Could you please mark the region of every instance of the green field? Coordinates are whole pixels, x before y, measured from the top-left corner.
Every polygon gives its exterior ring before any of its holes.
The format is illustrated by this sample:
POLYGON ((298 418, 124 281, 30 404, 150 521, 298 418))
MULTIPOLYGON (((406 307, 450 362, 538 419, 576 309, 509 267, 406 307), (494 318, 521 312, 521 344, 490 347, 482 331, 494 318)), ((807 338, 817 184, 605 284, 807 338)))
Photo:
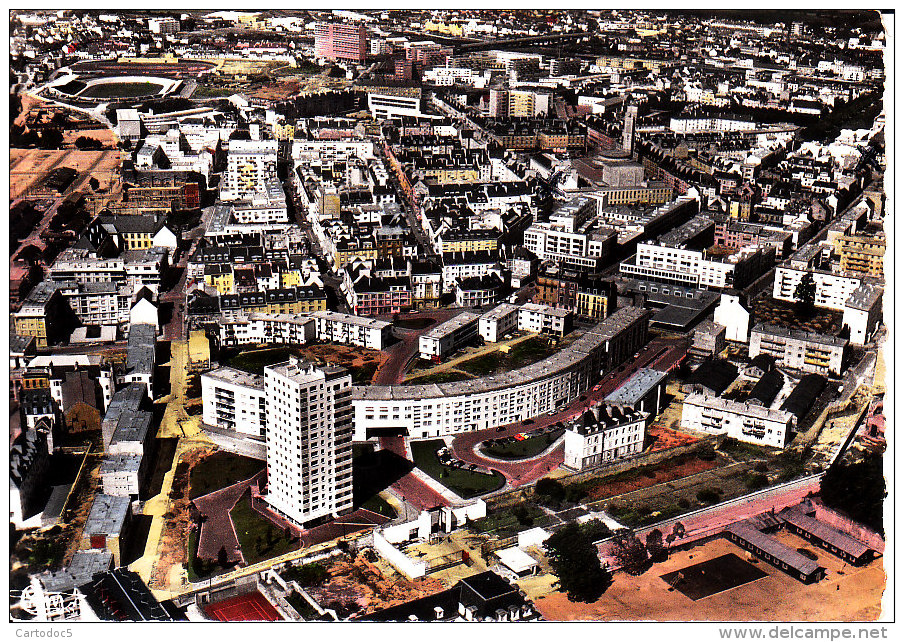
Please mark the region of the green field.
POLYGON ((564 429, 558 429, 549 433, 530 437, 522 441, 513 441, 508 443, 487 445, 485 441, 481 448, 482 454, 500 459, 514 460, 531 458, 539 454, 548 448, 564 433, 564 429))
POLYGON ((278 363, 287 361, 290 356, 299 356, 300 352, 293 348, 272 348, 274 349, 255 350, 242 352, 227 361, 226 365, 255 374, 263 374, 265 367, 278 363))
POLYGON ((466 374, 452 370, 446 370, 414 378, 406 381, 406 385, 413 385, 436 384, 447 383, 466 380, 473 378, 466 374))
POLYGON ((207 85, 198 85, 193 93, 190 97, 195 99, 214 98, 227 97, 239 92, 239 90, 226 87, 218 87, 207 85))
POLYGON ((219 451, 204 459, 192 468, 190 482, 190 498, 194 499, 244 480, 248 479, 264 469, 265 463, 261 461, 225 452, 219 451))
POLYGON ((87 87, 78 97, 99 98, 133 98, 156 95, 161 91, 162 85, 150 82, 123 82, 119 83, 106 83, 87 87))
POLYGON ((507 354, 497 350, 456 364, 456 368, 478 377, 510 371, 530 365, 551 355, 556 351, 555 347, 550 346, 546 338, 538 336, 529 338, 512 345, 510 350, 507 354))
POLYGON ((275 557, 296 549, 301 545, 299 540, 292 541, 286 538, 284 532, 253 510, 250 501, 250 493, 246 493, 237 503, 230 513, 245 561, 250 564, 275 557))
POLYGON ((436 455, 436 451, 446 444, 440 439, 425 441, 411 442, 412 457, 416 466, 425 473, 463 498, 470 498, 496 490, 504 485, 506 479, 499 473, 494 471, 492 475, 448 467, 441 464, 436 455))

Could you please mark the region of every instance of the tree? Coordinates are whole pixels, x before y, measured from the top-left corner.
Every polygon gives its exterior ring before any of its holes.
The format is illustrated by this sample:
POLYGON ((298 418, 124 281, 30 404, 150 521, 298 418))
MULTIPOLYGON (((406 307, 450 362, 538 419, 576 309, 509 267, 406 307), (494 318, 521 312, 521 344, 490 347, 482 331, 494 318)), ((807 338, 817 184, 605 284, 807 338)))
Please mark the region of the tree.
POLYGON ((550 502, 557 504, 564 500, 566 493, 565 487, 557 480, 550 478, 542 478, 537 483, 535 487, 535 492, 537 496, 550 502))
POLYGON ((801 279, 801 280, 795 288, 794 295, 798 309, 800 313, 808 316, 812 314, 814 308, 816 289, 816 285, 811 272, 806 272, 801 279))
POLYGON ((79 150, 98 150, 103 148, 102 142, 96 139, 85 136, 79 136, 74 143, 79 150))
POLYGON ((616 533, 609 549, 610 554, 616 559, 623 570, 629 574, 638 575, 647 569, 649 562, 649 558, 647 549, 637 536, 631 530, 623 529, 616 533))
POLYGON ((559 578, 559 585, 566 593, 570 601, 587 603, 596 601, 612 583, 611 573, 601 565, 597 550, 578 524, 571 521, 544 542, 544 547, 555 575, 559 578))
POLYGON ((883 515, 883 503, 887 494, 882 457, 878 455, 873 455, 860 462, 834 465, 827 470, 820 483, 820 496, 824 504, 845 514, 855 521, 859 522, 881 534, 884 534, 883 515))
POLYGON ((533 519, 530 514, 529 510, 525 504, 522 503, 517 505, 513 508, 512 513, 521 525, 529 526, 533 526, 533 519))
POLYGON ((227 551, 225 545, 223 545, 218 552, 217 557, 217 561, 218 565, 222 568, 226 568, 228 564, 228 560, 227 551))
POLYGON ((664 561, 668 556, 668 549, 663 542, 663 533, 658 529, 654 529, 648 533, 646 540, 646 548, 651 561, 656 562, 664 561))

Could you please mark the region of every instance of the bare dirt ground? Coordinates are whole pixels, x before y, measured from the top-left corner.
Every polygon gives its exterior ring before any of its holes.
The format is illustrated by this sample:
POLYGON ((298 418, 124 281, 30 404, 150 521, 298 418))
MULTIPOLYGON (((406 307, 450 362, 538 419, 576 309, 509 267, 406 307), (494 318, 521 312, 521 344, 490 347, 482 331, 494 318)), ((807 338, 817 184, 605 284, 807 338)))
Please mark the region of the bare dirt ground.
MULTIPOLYGON (((24 149, 10 149, 10 199, 14 200, 25 195, 27 190, 44 179, 49 172, 58 167, 67 167, 78 170, 81 174, 72 185, 72 192, 84 186, 90 177, 96 178, 100 184, 98 189, 108 189, 110 185, 119 175, 120 155, 118 150, 82 151, 74 149, 56 150, 24 149)), ((81 135, 85 132, 71 132, 81 135)))
MULTIPOLYGON (((630 621, 873 621, 881 615, 881 597, 887 582, 881 558, 864 567, 850 567, 824 551, 816 551, 820 563, 828 569, 827 578, 812 585, 805 585, 763 561, 757 561, 756 566, 770 575, 765 578, 695 601, 668 586, 659 576, 728 553, 744 556, 741 549, 726 540, 719 538, 687 550, 674 552, 670 559, 653 567, 637 577, 618 572, 612 585, 597 602, 591 604, 571 603, 562 592, 536 597, 535 604, 545 619, 556 621, 575 620, 630 621)), ((781 536, 793 538, 795 547, 807 546, 807 542, 784 532, 781 536)))
POLYGON ((170 569, 176 564, 185 564, 188 559, 187 549, 189 528, 191 526, 189 490, 190 471, 192 467, 214 451, 210 446, 199 446, 183 453, 174 473, 167 511, 163 516, 163 529, 158 546, 157 557, 152 576, 153 588, 168 587, 170 579, 170 569))
POLYGON ((647 439, 653 442, 652 450, 660 450, 692 443, 698 440, 696 436, 676 430, 667 428, 657 423, 648 427, 647 432, 647 439))
POLYGON ((624 494, 693 475, 725 465, 717 459, 710 461, 705 461, 696 457, 692 457, 681 461, 670 461, 659 464, 647 474, 640 474, 631 478, 607 481, 591 488, 588 492, 587 501, 595 501, 624 494))
POLYGON ((377 566, 358 556, 354 561, 344 558, 335 558, 327 568, 330 578, 323 585, 307 589, 312 596, 324 607, 334 602, 350 603, 355 602, 361 610, 361 615, 372 613, 402 603, 437 593, 446 588, 440 580, 433 578, 421 578, 411 581, 397 574, 389 577, 377 566))

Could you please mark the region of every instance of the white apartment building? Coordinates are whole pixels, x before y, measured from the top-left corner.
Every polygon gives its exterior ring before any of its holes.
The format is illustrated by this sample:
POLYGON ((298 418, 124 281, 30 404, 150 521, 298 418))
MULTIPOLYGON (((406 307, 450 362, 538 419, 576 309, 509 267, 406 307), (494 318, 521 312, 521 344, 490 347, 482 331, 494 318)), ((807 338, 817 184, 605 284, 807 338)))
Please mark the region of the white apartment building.
POLYGON ((737 402, 698 393, 692 393, 685 397, 682 407, 681 428, 715 434, 724 434, 740 441, 778 448, 783 448, 787 443, 790 431, 794 424, 794 415, 785 411, 767 408, 745 402, 737 402))
POLYGON ((258 192, 260 187, 269 179, 276 176, 278 141, 230 140, 229 145, 229 152, 227 156, 227 166, 220 192, 220 199, 225 201, 251 198, 258 192))
POLYGON ((882 310, 883 292, 881 287, 865 283, 852 293, 845 304, 842 321, 842 325, 848 327, 850 331, 850 342, 855 345, 863 345, 869 342, 882 323, 882 310))
POLYGON ((752 329, 750 337, 749 354, 752 359, 760 354, 766 354, 774 357, 779 362, 786 367, 813 373, 841 375, 849 341, 833 336, 763 324, 758 324, 752 329))
POLYGON ((374 119, 379 120, 389 119, 404 116, 422 116, 420 97, 410 97, 378 94, 374 93, 368 93, 368 109, 374 119))
POLYGON ((564 465, 574 470, 581 470, 641 453, 643 449, 648 414, 629 407, 607 404, 601 404, 591 408, 567 425, 564 435, 564 465))
POLYGON ((478 334, 478 326, 480 315, 474 312, 466 311, 442 323, 419 337, 419 346, 420 358, 427 359, 440 360, 457 349, 475 338, 478 334))
POLYGON ((375 386, 355 387, 353 395, 355 418, 355 441, 363 441, 388 430, 394 431, 405 430, 411 438, 428 438, 496 427, 535 417, 564 406, 578 398, 598 379, 602 371, 622 362, 645 342, 649 311, 629 306, 620 310, 582 335, 568 347, 537 363, 512 371, 471 380, 440 384, 375 386))
POLYGON ((264 387, 264 377, 228 367, 224 367, 201 374, 202 405, 202 420, 204 424, 258 438, 265 438, 267 424, 266 401, 264 387))
POLYGON ((480 75, 472 69, 464 67, 435 67, 435 68, 424 71, 422 75, 423 82, 441 86, 466 85, 473 86, 480 75))
POLYGON ((352 460, 352 433, 351 376, 345 369, 331 366, 320 368, 293 358, 286 362, 265 368, 265 390, 267 401, 267 469, 268 483, 266 499, 271 508, 294 523, 303 525, 317 519, 340 515, 353 509, 352 460))
POLYGON ((637 253, 633 264, 627 261, 620 264, 620 274, 634 278, 681 284, 689 287, 704 288, 723 288, 742 287, 760 273, 759 268, 769 259, 763 254, 771 251, 774 257, 774 247, 763 248, 753 245, 747 246, 730 256, 717 259, 707 259, 705 252, 653 243, 640 243, 637 248, 637 253))
POLYGON ((107 455, 101 463, 100 474, 102 486, 102 492, 107 495, 124 497, 133 496, 138 496, 144 470, 143 464, 144 456, 139 454, 117 454, 113 455, 107 455))
POLYGON ((516 305, 508 303, 502 303, 491 310, 481 315, 478 322, 478 333, 486 342, 496 342, 501 341, 502 337, 518 329, 519 313, 520 308, 516 305))
POLYGON ((561 309, 542 304, 532 303, 524 303, 518 311, 518 330, 546 334, 558 337, 564 337, 571 329, 573 314, 571 310, 561 309))
POLYGON ((286 197, 282 185, 274 174, 265 180, 261 189, 245 200, 239 201, 232 204, 232 214, 236 223, 244 224, 288 223, 289 219, 286 204, 286 197))
POLYGON ((388 343, 392 335, 392 326, 391 322, 381 321, 373 318, 350 315, 332 311, 316 311, 309 314, 315 323, 315 336, 319 340, 358 346, 375 350, 383 350, 388 343))
POLYGON ((815 293, 814 306, 843 311, 846 303, 852 293, 860 287, 861 283, 870 282, 869 278, 861 275, 845 274, 834 274, 830 272, 805 268, 793 267, 788 262, 777 267, 774 281, 772 297, 778 299, 791 302, 796 302, 795 291, 806 272, 811 272, 815 287, 815 293))

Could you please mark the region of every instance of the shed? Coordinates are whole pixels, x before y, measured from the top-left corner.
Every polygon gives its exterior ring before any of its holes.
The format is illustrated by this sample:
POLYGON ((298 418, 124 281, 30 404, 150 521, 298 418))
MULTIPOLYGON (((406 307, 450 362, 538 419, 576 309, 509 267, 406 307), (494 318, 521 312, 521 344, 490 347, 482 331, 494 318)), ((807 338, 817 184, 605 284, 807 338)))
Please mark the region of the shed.
POLYGON ((536 574, 539 564, 535 559, 517 547, 508 548, 496 551, 495 554, 503 565, 520 577, 536 574))

